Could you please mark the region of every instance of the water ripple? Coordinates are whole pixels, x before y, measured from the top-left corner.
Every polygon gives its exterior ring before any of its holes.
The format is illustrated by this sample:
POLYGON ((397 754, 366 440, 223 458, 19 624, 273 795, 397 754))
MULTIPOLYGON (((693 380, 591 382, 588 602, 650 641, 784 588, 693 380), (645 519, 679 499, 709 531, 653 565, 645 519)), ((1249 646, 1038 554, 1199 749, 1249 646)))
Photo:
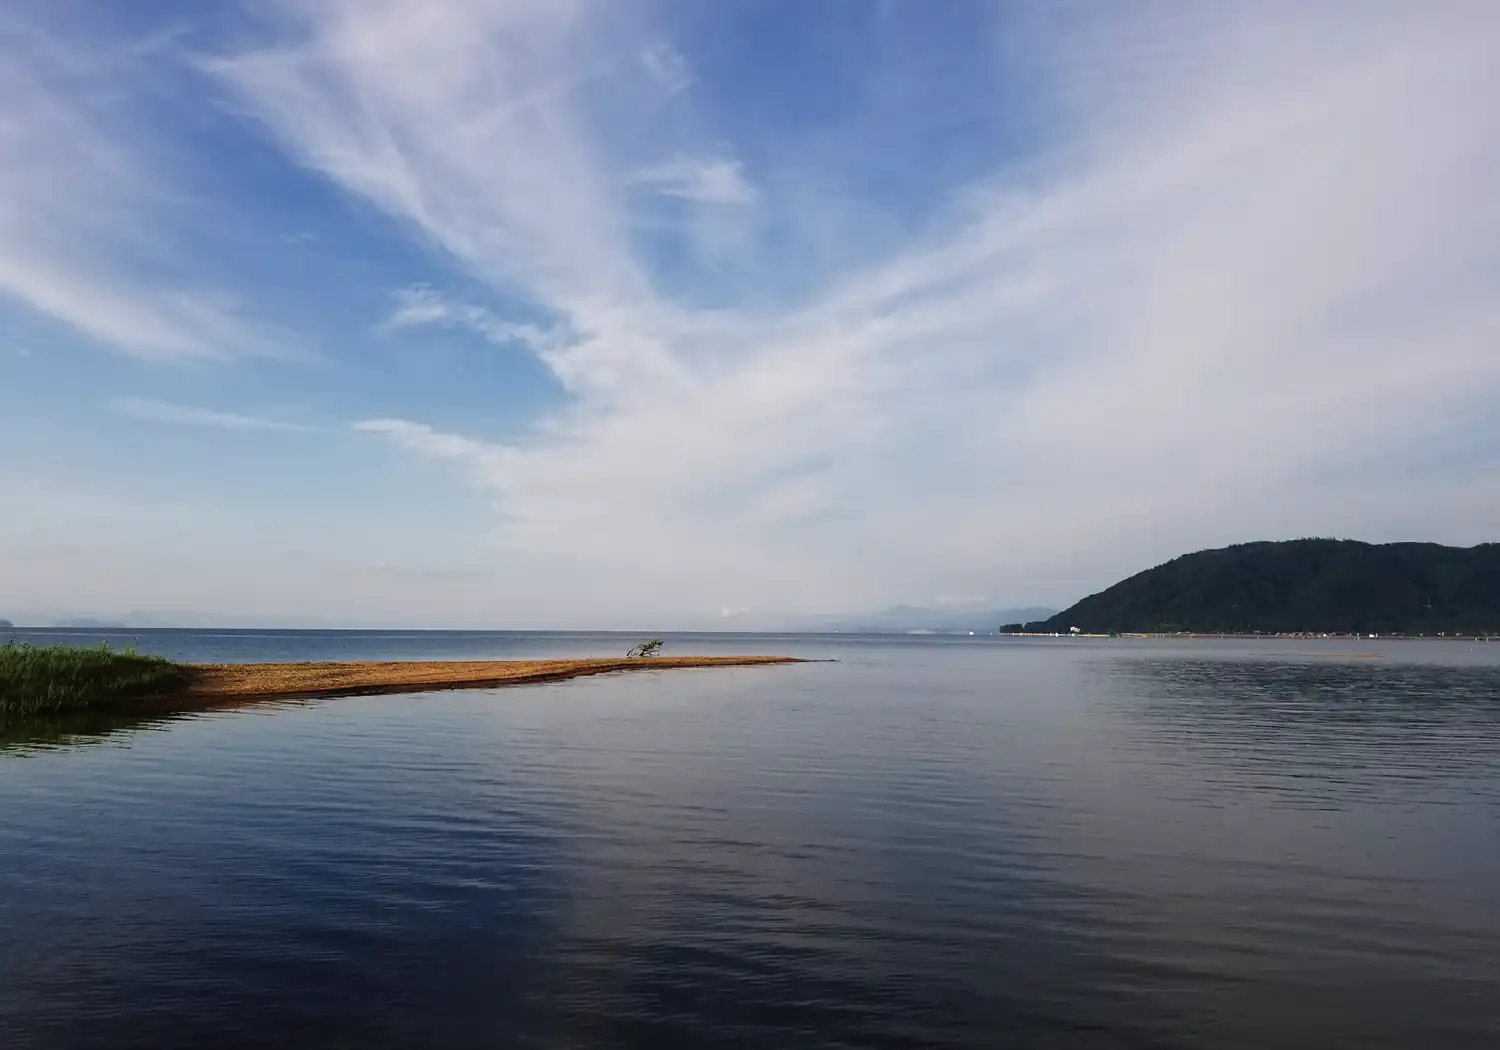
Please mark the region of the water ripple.
POLYGON ((689 1046, 1464 1047, 1500 1046, 1500 667, 1470 659, 1321 665, 1295 653, 1098 646, 860 645, 837 663, 746 674, 593 679, 523 690, 346 699, 128 725, 50 730, 0 753, 0 1025, 4 1046, 689 1046))

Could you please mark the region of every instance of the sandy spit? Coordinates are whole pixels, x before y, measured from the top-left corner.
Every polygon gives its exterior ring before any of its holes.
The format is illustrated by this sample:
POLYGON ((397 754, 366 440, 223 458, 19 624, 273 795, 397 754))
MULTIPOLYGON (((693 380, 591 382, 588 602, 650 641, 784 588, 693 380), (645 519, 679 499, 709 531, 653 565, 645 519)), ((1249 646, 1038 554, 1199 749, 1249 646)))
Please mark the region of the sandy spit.
POLYGON ((774 656, 666 656, 640 659, 615 658, 502 661, 423 661, 189 665, 186 689, 170 699, 186 706, 212 706, 239 702, 490 687, 559 681, 589 675, 614 672, 803 662, 794 658, 774 656))

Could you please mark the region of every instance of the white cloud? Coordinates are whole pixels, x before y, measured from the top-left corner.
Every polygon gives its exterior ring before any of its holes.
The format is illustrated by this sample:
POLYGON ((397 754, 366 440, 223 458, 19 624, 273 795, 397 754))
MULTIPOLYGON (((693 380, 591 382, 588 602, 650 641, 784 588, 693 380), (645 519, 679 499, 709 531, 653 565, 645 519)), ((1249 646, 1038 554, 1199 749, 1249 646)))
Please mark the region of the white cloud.
POLYGON ((692 78, 687 60, 675 49, 666 43, 657 43, 642 50, 639 55, 641 65, 651 79, 669 96, 679 94, 691 86, 692 78))
POLYGON ((126 417, 149 422, 206 427, 229 430, 283 431, 307 431, 313 428, 301 424, 200 408, 151 398, 123 397, 110 400, 107 405, 111 410, 126 417))
POLYGON ((225 59, 211 66, 302 162, 418 230, 489 280, 515 286, 547 299, 583 300, 643 293, 644 277, 623 244, 623 223, 596 174, 596 158, 567 100, 600 59, 581 33, 575 5, 566 3, 460 3, 447 0, 417 6, 394 0, 334 0, 317 4, 287 3, 282 46, 225 59))
POLYGON ((745 177, 740 162, 726 158, 701 158, 679 157, 667 163, 645 169, 634 174, 631 183, 665 195, 705 204, 732 205, 748 205, 756 200, 755 190, 745 177))
MULTIPOLYGON (((219 72, 300 161, 437 244, 474 275, 558 318, 569 339, 531 347, 576 399, 526 440, 504 447, 403 420, 370 421, 359 428, 463 469, 494 496, 506 551, 600 567, 621 587, 607 600, 672 608, 837 608, 949 591, 1058 602, 1181 549, 1243 539, 1318 533, 1472 541, 1489 536, 1493 487, 1483 469, 1408 488, 1422 502, 1392 500, 1381 461, 1482 414, 1500 392, 1500 311, 1494 264, 1500 214, 1491 176, 1500 157, 1500 114, 1474 100, 1500 96, 1499 19, 1490 5, 1297 9, 1148 19, 1110 61, 1056 43, 1045 86, 1061 98, 1085 84, 1099 103, 1026 178, 974 186, 903 249, 813 287, 796 308, 699 311, 670 293, 631 231, 628 189, 642 184, 700 202, 780 204, 768 190, 753 191, 732 161, 679 160, 657 168, 623 148, 617 101, 578 87, 574 72, 603 62, 602 34, 584 11, 533 5, 380 2, 292 5, 294 43, 225 60, 219 72)), ((391 324, 488 324, 425 290, 399 305, 391 324)), ((683 145, 665 156, 719 156, 683 145)))
POLYGON ((162 241, 180 218, 168 176, 152 158, 152 133, 131 91, 149 81, 156 47, 97 48, 79 36, 64 41, 20 20, 19 14, 0 14, 0 273, 0 296, 68 325, 111 348, 144 358, 205 358, 285 352, 285 338, 248 320, 243 306, 231 295, 202 285, 168 263, 162 241))
POLYGON ((424 286, 413 286, 395 291, 394 296, 397 301, 397 307, 386 322, 386 327, 396 329, 435 324, 446 324, 454 321, 456 315, 462 313, 446 297, 434 289, 424 286))
POLYGON ((491 342, 499 344, 519 343, 534 351, 541 352, 559 343, 562 338, 557 334, 534 325, 505 321, 489 310, 470 303, 457 302, 432 287, 418 285, 399 290, 395 293, 396 307, 383 326, 389 330, 435 325, 460 327, 475 332, 491 342))
POLYGON ((352 425, 355 431, 385 436, 398 445, 434 458, 469 464, 481 470, 498 473, 513 459, 513 453, 506 449, 454 435, 441 433, 426 425, 398 419, 373 419, 358 422, 352 425))

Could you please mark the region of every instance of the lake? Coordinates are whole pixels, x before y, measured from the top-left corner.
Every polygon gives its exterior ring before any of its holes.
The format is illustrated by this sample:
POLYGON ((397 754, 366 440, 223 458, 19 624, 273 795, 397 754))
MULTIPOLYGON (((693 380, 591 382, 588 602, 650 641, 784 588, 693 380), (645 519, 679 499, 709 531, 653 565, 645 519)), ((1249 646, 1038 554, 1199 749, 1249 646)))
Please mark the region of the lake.
MULTIPOLYGON (((834 662, 611 675, 542 686, 312 701, 139 722, 10 724, 0 744, 0 1045, 7 1047, 703 1047, 1500 1047, 1500 643, 1365 641, 1266 642, 708 635, 668 638, 667 653, 775 652, 834 662)), ((618 655, 638 638, 595 634, 131 631, 143 649, 200 661, 618 655)), ((95 643, 99 632, 40 632, 27 640, 95 643)))

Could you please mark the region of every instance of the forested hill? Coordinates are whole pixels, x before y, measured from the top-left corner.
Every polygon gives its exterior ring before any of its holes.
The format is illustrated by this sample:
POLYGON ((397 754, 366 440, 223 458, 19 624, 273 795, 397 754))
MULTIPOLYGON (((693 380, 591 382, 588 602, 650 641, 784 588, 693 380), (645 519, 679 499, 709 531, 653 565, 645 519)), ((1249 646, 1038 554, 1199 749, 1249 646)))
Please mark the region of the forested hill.
POLYGON ((1256 542, 1188 554, 1128 578, 1029 629, 1065 632, 1075 626, 1085 632, 1241 632, 1500 633, 1500 544, 1490 543, 1464 549, 1426 543, 1370 544, 1351 540, 1306 539, 1280 542, 1256 542))

